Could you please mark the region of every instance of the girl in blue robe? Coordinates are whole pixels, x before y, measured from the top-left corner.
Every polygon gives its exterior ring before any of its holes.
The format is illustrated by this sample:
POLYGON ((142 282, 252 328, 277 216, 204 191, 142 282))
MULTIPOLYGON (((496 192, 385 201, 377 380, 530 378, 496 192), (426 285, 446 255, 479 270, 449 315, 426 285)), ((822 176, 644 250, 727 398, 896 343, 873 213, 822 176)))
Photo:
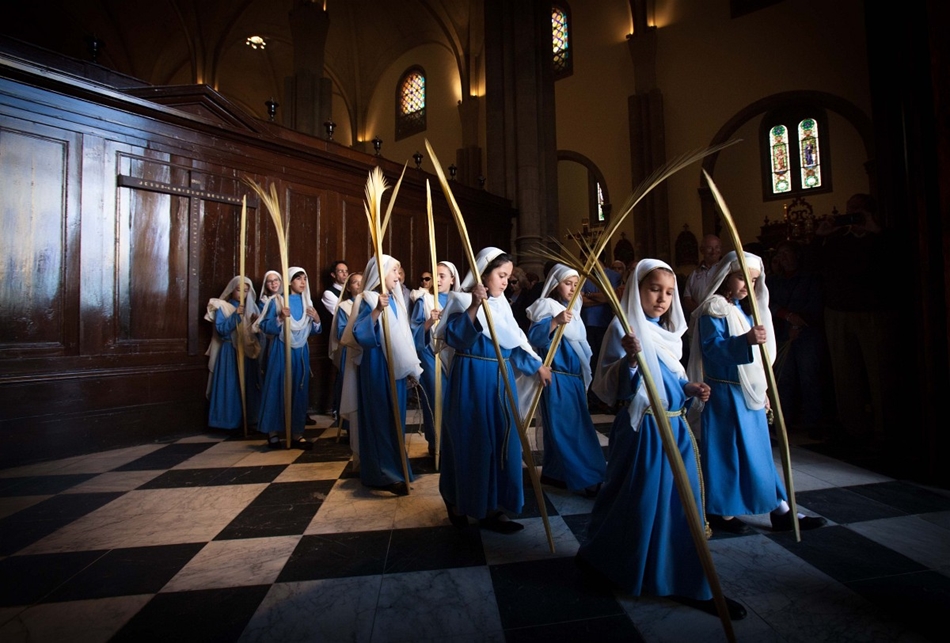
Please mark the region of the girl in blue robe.
POLYGON ((245 402, 250 425, 255 423, 261 395, 255 377, 258 368, 257 361, 260 346, 255 335, 250 331, 252 322, 259 314, 255 301, 254 289, 250 279, 244 278, 245 305, 240 304, 240 277, 233 277, 219 298, 210 300, 205 318, 215 324, 215 330, 208 350, 210 374, 206 394, 210 401, 208 425, 213 428, 236 429, 243 425, 243 412, 239 381, 236 343, 241 340, 244 344, 245 372, 245 402), (244 328, 239 330, 238 323, 243 322, 244 328))
POLYGON ((413 343, 405 301, 401 294, 397 260, 383 254, 383 274, 378 270, 375 256, 369 261, 364 272, 364 289, 353 305, 356 316, 352 315, 342 338, 343 345, 360 348, 356 383, 356 403, 358 410, 359 471, 362 483, 368 487, 389 491, 397 495, 407 495, 413 476, 406 463, 407 479, 403 469, 406 404, 406 377, 418 378, 422 371, 413 343), (394 398, 398 408, 402 433, 398 433, 393 412, 394 398), (382 278, 386 281, 387 292, 393 292, 393 297, 373 291, 381 285, 382 278), (382 317, 387 314, 390 344, 387 348, 382 317), (395 391, 390 388, 390 367, 395 378, 395 391))
POLYGON ((258 369, 259 385, 263 391, 264 376, 266 372, 267 357, 269 356, 271 337, 260 329, 260 323, 271 305, 281 307, 282 297, 282 286, 280 272, 270 270, 265 273, 258 302, 259 315, 254 325, 254 330, 258 334, 261 345, 261 351, 258 360, 258 369))
POLYGON ((549 272, 540 298, 528 307, 527 316, 533 322, 528 333, 530 343, 542 357, 546 356, 558 326, 567 325, 552 362, 552 384, 542 392, 540 412, 543 428, 543 453, 542 482, 594 497, 604 478, 606 465, 602 449, 588 409, 587 390, 591 380, 590 360, 592 352, 587 340, 586 329, 580 315, 581 301, 577 300, 571 312, 565 309, 579 282, 578 272, 562 264, 556 264, 549 272))
POLYGON ((312 449, 313 444, 303 436, 309 403, 310 364, 308 338, 321 330, 318 314, 312 304, 306 270, 292 266, 289 271, 290 278, 290 295, 288 304, 281 309, 273 300, 263 316, 260 325, 261 330, 271 336, 259 421, 259 430, 268 435, 268 447, 275 448, 281 447, 281 437, 285 432, 285 417, 284 386, 286 363, 283 325, 289 322, 291 331, 291 419, 292 447, 307 450, 312 449))
MULTIPOLYGON (((416 350, 422 366, 423 372, 419 382, 424 393, 420 404, 423 417, 424 436, 427 441, 430 455, 436 456, 436 439, 433 415, 436 407, 435 364, 436 355, 433 346, 432 327, 438 322, 447 303, 449 292, 458 292, 460 288, 460 281, 457 269, 451 262, 446 261, 438 263, 436 285, 439 303, 437 310, 434 304, 433 294, 424 289, 411 291, 411 297, 414 303, 410 321, 416 350)), ((441 388, 443 399, 448 389, 447 368, 441 369, 442 383, 441 388)))
MULTIPOLYGON (((666 595, 715 615, 711 591, 689 529, 685 510, 675 485, 672 469, 664 452, 658 426, 635 357, 640 351, 655 381, 679 451, 699 514, 702 521, 702 495, 695 441, 684 416, 690 397, 708 398, 710 387, 701 382, 688 382, 680 361, 685 324, 674 272, 665 262, 648 258, 638 263, 633 274, 636 285, 629 283, 621 303, 633 333, 625 336, 619 319, 612 320, 605 337, 593 385, 595 393, 606 402, 623 404, 612 427, 605 484, 596 499, 588 529, 588 537, 576 556, 579 566, 593 577, 632 594, 666 595)), ((739 603, 726 599, 732 619, 743 618, 745 611, 739 603)))
MULTIPOLYGON (((767 416, 767 383, 758 344, 766 344, 770 359, 775 358, 775 338, 768 306, 769 298, 762 261, 755 254, 745 253, 759 310, 763 311, 762 325, 753 327, 751 315, 742 308, 742 302, 750 295, 734 251, 720 259, 705 299, 692 315, 693 324, 699 326, 693 336, 689 365, 689 377, 704 380, 712 389, 710 401, 701 407, 701 458, 706 487, 706 509, 712 529, 741 534, 751 532, 751 528, 734 516, 770 512, 773 530, 784 531, 793 529, 785 487, 774 465, 767 416)), ((826 524, 824 518, 799 516, 800 529, 813 529, 826 524)))
POLYGON ((470 271, 462 285, 463 292, 451 293, 436 334, 453 353, 449 377, 450 393, 447 398, 443 436, 440 488, 452 524, 461 527, 467 524, 467 515, 477 518, 481 527, 502 533, 514 533, 524 526, 508 519, 503 510, 519 514, 523 507, 522 452, 514 415, 523 411, 510 405, 482 304, 483 299, 490 306, 498 341, 504 357, 505 372, 514 394, 530 400, 534 385, 550 383, 550 369, 544 366, 515 320, 504 293, 513 266, 510 257, 497 248, 485 248, 477 256, 478 280, 470 271))
POLYGON ((349 348, 341 343, 348 322, 353 313, 354 301, 362 291, 363 276, 362 272, 349 273, 340 296, 339 301, 332 318, 331 329, 329 340, 329 356, 338 370, 336 381, 339 385, 336 392, 337 396, 334 402, 334 407, 340 412, 339 423, 339 431, 347 431, 351 449, 353 453, 353 471, 359 470, 358 446, 358 433, 355 429, 356 425, 355 411, 351 421, 350 413, 344 413, 342 403, 344 384, 347 377, 355 377, 357 366, 348 366, 349 359, 348 355, 353 349, 349 348), (346 374, 348 369, 354 371, 350 375, 346 374))

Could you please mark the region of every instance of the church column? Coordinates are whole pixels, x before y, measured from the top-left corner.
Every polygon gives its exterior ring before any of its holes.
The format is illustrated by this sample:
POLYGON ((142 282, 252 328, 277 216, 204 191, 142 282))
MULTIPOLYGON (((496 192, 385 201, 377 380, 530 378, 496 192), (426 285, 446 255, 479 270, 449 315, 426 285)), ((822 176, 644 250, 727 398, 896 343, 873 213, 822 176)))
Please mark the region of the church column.
MULTIPOLYGON (((632 1, 634 32, 628 36, 628 49, 634 68, 636 93, 628 98, 628 117, 630 136, 631 170, 631 188, 635 188, 656 169, 666 163, 665 124, 663 110, 663 94, 657 86, 656 71, 656 55, 657 33, 656 27, 647 25, 645 2, 632 1)), ((665 182, 652 191, 634 212, 635 247, 638 258, 649 256, 671 261, 668 194, 665 182)))
POLYGON ((514 225, 512 251, 518 255, 518 262, 541 274, 544 262, 524 256, 557 230, 557 174, 555 112, 553 73, 551 63, 550 4, 533 0, 485 0, 486 97, 488 176, 487 189, 512 200, 519 213, 514 225))
POLYGON ((319 4, 305 0, 299 0, 289 14, 294 56, 294 75, 286 79, 284 103, 288 106, 283 112, 283 125, 310 135, 322 137, 326 134, 322 124, 332 116, 332 81, 324 76, 325 50, 330 21, 328 13, 319 4))

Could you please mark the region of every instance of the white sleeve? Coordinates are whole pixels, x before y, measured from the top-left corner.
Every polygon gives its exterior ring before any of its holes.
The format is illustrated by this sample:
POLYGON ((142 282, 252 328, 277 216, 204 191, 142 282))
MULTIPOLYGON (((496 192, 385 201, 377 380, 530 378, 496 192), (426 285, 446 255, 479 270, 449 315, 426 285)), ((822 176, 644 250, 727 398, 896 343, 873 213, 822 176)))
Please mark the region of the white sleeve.
POLYGON ((321 302, 325 308, 331 315, 335 312, 339 302, 339 298, 333 290, 327 289, 322 294, 321 302))

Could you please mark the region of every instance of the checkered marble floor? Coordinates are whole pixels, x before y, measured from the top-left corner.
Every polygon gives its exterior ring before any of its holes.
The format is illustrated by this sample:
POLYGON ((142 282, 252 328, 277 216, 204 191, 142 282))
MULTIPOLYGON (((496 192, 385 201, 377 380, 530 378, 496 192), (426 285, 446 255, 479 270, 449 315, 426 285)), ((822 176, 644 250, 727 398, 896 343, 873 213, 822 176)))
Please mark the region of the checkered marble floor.
MULTIPOLYGON (((561 490, 544 488, 556 552, 549 552, 537 503, 526 485, 525 531, 510 535, 450 527, 438 491, 438 476, 421 435, 410 435, 409 450, 416 479, 407 498, 364 488, 348 466, 349 451, 322 417, 313 452, 267 450, 264 440, 232 438, 217 432, 0 471, 0 642, 204 641, 710 641, 725 640, 718 619, 664 599, 631 596, 588 588, 580 582, 572 559, 582 539, 593 501, 561 490)), ((830 526, 803 534, 802 543, 768 530, 768 516, 752 516, 753 536, 715 535, 710 544, 724 592, 746 605, 750 616, 733 624, 739 641, 911 641, 946 640, 936 622, 950 605, 950 493, 891 479, 797 447, 792 452, 798 501, 803 512, 828 517, 830 526)), ((594 419, 605 431, 612 418, 601 416, 594 419)))

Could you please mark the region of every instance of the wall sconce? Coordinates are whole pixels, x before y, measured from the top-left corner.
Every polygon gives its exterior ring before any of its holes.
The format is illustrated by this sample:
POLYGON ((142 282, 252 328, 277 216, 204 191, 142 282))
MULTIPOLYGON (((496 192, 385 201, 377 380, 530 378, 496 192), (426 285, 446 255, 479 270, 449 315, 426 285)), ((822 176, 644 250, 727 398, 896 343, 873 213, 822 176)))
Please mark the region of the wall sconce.
POLYGON ((104 47, 104 43, 94 35, 92 35, 86 39, 92 63, 97 63, 97 59, 100 51, 104 47))
POLYGON ((377 135, 372 139, 373 147, 375 151, 375 155, 379 157, 382 144, 382 139, 377 135))
POLYGON ((325 121, 323 125, 324 125, 327 135, 327 140, 332 142, 333 138, 333 134, 336 124, 330 119, 325 121))
POLYGON ((477 178, 478 184, 480 189, 484 189, 486 181, 485 177, 481 175, 480 174, 477 178))
POLYGON ((268 101, 265 101, 269 118, 272 123, 275 119, 277 107, 280 105, 276 102, 272 96, 268 101))
POLYGON ((415 163, 416 168, 419 169, 421 168, 421 164, 423 159, 423 155, 417 150, 412 156, 415 163))
POLYGON ((448 169, 450 174, 450 180, 455 180, 457 172, 457 167, 453 164, 451 165, 450 165, 448 169))
POLYGON ((277 116, 277 109, 281 104, 274 100, 272 95, 269 100, 265 100, 264 103, 267 107, 267 116, 270 121, 273 122, 275 116, 277 116))
POLYGON ((248 37, 245 42, 245 44, 255 50, 263 50, 266 46, 266 42, 264 38, 260 36, 254 35, 248 37))

